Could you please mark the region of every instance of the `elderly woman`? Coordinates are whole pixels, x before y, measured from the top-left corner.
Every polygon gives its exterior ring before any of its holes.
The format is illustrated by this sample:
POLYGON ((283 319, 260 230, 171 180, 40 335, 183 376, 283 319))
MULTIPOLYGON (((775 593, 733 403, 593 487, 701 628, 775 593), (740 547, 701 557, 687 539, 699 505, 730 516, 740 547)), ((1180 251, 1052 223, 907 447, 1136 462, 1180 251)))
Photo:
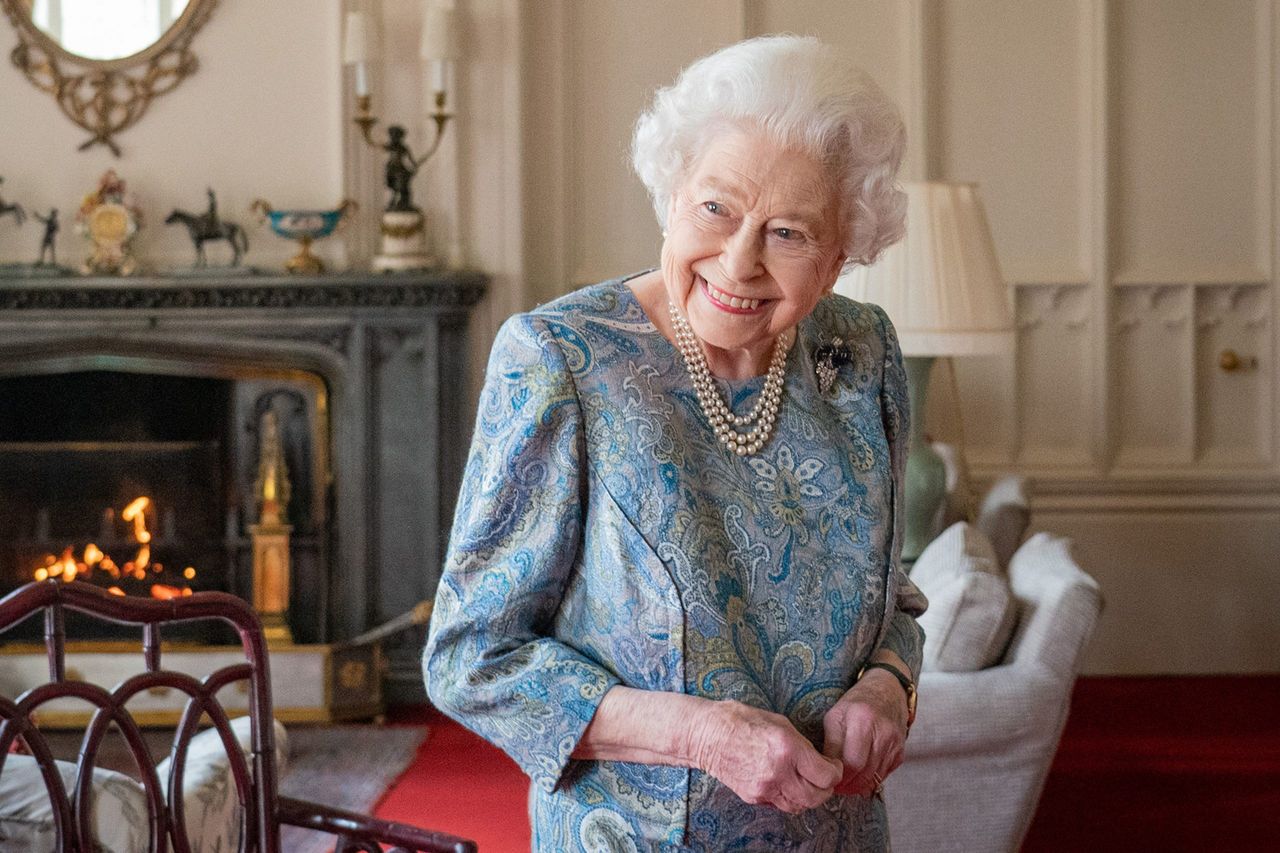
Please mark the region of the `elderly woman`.
POLYGON ((736 44, 692 64, 638 121, 633 164, 650 192, 665 235, 659 269, 585 288, 507 322, 495 342, 425 658, 428 692, 437 706, 509 753, 533 779, 530 805, 534 850, 883 850, 889 844, 880 783, 901 762, 921 656, 923 599, 898 568, 907 412, 905 378, 892 327, 881 309, 831 295, 838 275, 847 264, 867 263, 903 233, 904 196, 893 186, 905 138, 898 113, 865 77, 813 39, 773 36, 736 44))

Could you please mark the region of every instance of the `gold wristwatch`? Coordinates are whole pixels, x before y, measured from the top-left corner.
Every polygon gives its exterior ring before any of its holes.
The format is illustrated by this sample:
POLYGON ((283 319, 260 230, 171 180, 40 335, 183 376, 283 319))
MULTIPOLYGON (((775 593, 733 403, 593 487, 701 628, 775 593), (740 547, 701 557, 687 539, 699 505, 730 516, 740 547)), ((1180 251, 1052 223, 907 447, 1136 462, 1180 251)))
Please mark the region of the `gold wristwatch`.
POLYGON ((872 661, 861 668, 856 679, 860 681, 864 673, 869 669, 876 668, 884 670, 893 675, 905 691, 907 700, 907 726, 909 730, 915 719, 917 703, 917 687, 898 667, 888 663, 879 661, 872 661))

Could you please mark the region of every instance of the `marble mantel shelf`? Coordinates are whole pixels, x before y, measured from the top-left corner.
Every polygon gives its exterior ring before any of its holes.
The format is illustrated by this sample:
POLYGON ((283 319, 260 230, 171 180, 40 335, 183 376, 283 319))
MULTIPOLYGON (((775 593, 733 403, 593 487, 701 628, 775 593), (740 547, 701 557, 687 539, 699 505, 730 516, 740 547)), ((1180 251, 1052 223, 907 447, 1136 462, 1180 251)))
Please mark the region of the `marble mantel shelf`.
POLYGON ((475 271, 441 271, 421 273, 395 274, 348 273, 309 277, 249 274, 196 276, 101 277, 11 278, 0 279, 0 311, 266 309, 313 308, 327 309, 398 308, 469 308, 483 298, 487 276, 475 271))

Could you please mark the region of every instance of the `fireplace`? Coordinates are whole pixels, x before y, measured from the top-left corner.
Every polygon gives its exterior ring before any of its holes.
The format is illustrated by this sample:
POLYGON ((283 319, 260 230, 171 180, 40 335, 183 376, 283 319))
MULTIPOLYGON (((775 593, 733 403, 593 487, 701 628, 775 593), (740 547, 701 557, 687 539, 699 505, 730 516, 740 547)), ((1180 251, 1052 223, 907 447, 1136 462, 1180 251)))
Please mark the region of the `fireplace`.
MULTIPOLYGON (((248 527, 257 519, 256 483, 263 413, 274 411, 292 489, 286 512, 294 533, 289 544, 299 604, 289 621, 295 638, 304 643, 321 640, 325 625, 312 617, 321 610, 310 593, 326 559, 327 501, 321 486, 327 481, 326 426, 317 414, 326 408, 326 390, 319 376, 256 370, 220 370, 208 363, 169 362, 164 373, 142 360, 118 359, 114 370, 75 370, 0 376, 0 595, 30 580, 50 577, 85 580, 119 593, 165 597, 213 589, 247 596, 250 580, 248 527)), ((217 637, 211 622, 189 639, 212 642, 217 637)), ((112 629, 99 625, 95 629, 109 638, 112 629)), ((41 626, 29 625, 32 639, 41 626)))
MULTIPOLYGON (((264 416, 271 412, 290 486, 287 514, 291 601, 286 621, 297 643, 338 643, 404 613, 434 594, 472 425, 465 383, 468 315, 485 290, 485 278, 472 272, 385 275, 339 275, 308 278, 260 275, 135 279, 9 280, 0 289, 0 593, 40 571, 86 573, 90 581, 145 594, 220 589, 253 600, 251 527, 259 520, 258 486, 264 416), (121 513, 144 496, 140 519, 125 520, 121 513), (105 554, 122 576, 116 576, 90 557, 105 554), (140 528, 150 537, 143 560, 140 528)), ((401 635, 384 645, 389 699, 420 700, 421 631, 401 635)))

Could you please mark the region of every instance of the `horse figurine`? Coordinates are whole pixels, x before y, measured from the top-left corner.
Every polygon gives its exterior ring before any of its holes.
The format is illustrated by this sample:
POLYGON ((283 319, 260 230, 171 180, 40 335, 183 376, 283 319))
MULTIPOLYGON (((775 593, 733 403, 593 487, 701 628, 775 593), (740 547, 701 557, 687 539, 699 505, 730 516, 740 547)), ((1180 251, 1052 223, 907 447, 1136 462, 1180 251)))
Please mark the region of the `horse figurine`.
POLYGON ((196 267, 203 267, 207 265, 203 243, 213 240, 226 240, 230 245, 234 254, 231 266, 239 266, 242 255, 249 249, 246 232, 236 223, 224 222, 218 217, 215 193, 209 188, 209 209, 203 214, 195 214, 177 209, 173 210, 165 220, 166 225, 180 223, 186 226, 197 253, 196 267))
MULTIPOLYGON (((13 215, 19 227, 24 223, 26 216, 24 209, 18 203, 7 203, 0 197, 0 217, 9 214, 13 215)), ((4 178, 0 176, 0 184, 3 184, 4 178)))

